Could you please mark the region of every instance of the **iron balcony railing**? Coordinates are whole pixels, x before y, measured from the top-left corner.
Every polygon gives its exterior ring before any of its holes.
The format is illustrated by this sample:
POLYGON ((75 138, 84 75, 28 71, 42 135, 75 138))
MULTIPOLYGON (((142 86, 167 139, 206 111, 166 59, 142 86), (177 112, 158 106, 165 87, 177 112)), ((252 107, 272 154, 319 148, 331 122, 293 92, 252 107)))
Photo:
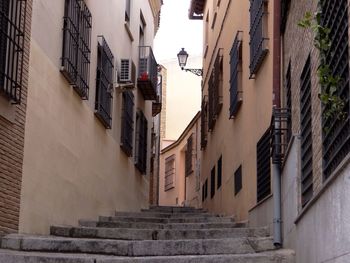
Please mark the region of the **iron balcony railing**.
POLYGON ((139 46, 139 58, 138 77, 137 79, 138 83, 138 87, 143 95, 145 100, 156 100, 157 96, 158 69, 158 66, 151 47, 149 46, 139 46))
POLYGON ((152 116, 154 117, 160 113, 162 109, 162 90, 163 82, 162 75, 160 74, 158 74, 157 91, 157 96, 156 100, 152 103, 152 116))
POLYGON ((0 3, 0 93, 4 94, 13 104, 19 104, 21 100, 22 84, 23 73, 24 53, 26 18, 26 13, 27 1, 23 0, 2 0, 0 3))

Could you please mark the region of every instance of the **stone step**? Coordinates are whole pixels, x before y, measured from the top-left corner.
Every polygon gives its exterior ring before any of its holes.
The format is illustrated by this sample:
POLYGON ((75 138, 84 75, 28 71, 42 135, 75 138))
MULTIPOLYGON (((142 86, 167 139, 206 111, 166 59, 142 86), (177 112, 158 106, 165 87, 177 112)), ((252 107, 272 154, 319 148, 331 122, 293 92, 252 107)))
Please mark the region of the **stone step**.
POLYGON ((70 253, 79 253, 100 254, 107 255, 136 257, 149 256, 165 256, 188 255, 211 255, 234 254, 246 254, 274 250, 273 242, 272 238, 259 237, 216 239, 171 240, 155 240, 131 241, 103 239, 74 238, 46 236, 36 236, 12 234, 7 236, 2 239, 2 248, 15 250, 30 251, 70 253))
POLYGON ((179 213, 197 212, 199 212, 206 211, 200 208, 188 207, 170 206, 150 206, 150 208, 141 210, 142 211, 147 211, 162 212, 179 213))
POLYGON ((150 213, 144 212, 121 212, 117 211, 116 213, 115 211, 115 216, 128 217, 142 217, 165 218, 182 218, 201 217, 218 217, 218 215, 214 215, 209 213, 194 213, 190 212, 186 213, 175 213, 155 212, 150 213))
POLYGON ((177 256, 143 257, 122 257, 79 254, 47 253, 13 251, 5 250, 0 250, 0 262, 3 263, 79 263, 199 263, 259 263, 294 263, 294 252, 290 250, 281 250, 269 252, 250 254, 240 254, 218 255, 194 256, 177 256))
POLYGON ((167 218, 145 217, 132 217, 116 216, 110 217, 112 216, 100 216, 98 221, 105 222, 137 222, 156 223, 160 223, 164 224, 171 223, 229 223, 234 221, 233 218, 227 217, 194 217, 186 218, 188 217, 182 218, 167 218))
POLYGON ((125 228, 148 229, 155 229, 153 230, 162 229, 210 229, 215 228, 213 229, 222 228, 236 228, 247 227, 247 224, 243 223, 232 223, 234 222, 228 223, 172 223, 166 224, 158 223, 136 222, 106 222, 86 220, 79 220, 79 226, 88 227, 98 227, 121 228, 125 228))
POLYGON ((95 238, 108 239, 131 240, 174 240, 197 239, 216 239, 227 238, 250 237, 268 237, 268 228, 240 228, 206 229, 189 229, 185 230, 171 229, 161 229, 157 230, 147 229, 134 229, 122 228, 80 227, 58 226, 51 226, 50 231, 51 235, 67 237, 82 238, 95 238))

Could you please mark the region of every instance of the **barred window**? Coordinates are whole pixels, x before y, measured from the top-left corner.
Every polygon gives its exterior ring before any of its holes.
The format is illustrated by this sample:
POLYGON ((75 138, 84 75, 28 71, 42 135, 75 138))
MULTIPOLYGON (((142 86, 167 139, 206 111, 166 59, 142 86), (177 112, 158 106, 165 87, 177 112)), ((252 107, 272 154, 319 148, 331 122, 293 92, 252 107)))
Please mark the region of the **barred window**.
POLYGON ((271 165, 270 161, 271 153, 271 130, 269 127, 257 144, 257 202, 261 201, 269 195, 271 194, 271 165))
POLYGON ((281 0, 281 32, 284 33, 286 25, 288 14, 289 9, 291 1, 292 0, 281 0))
POLYGON ((188 176, 193 172, 193 138, 193 134, 190 134, 192 135, 188 137, 187 142, 185 154, 185 175, 188 176))
POLYGON ((322 25, 330 29, 331 46, 325 60, 335 76, 340 76, 341 80, 336 95, 340 96, 345 103, 343 111, 347 112, 346 120, 339 120, 331 118, 327 121, 323 118, 323 127, 327 127, 327 131, 323 132, 323 167, 324 179, 326 180, 350 152, 350 117, 349 70, 349 38, 348 34, 349 28, 348 1, 344 0, 333 1, 331 0, 324 0, 322 3, 322 25))
POLYGON ((165 191, 167 191, 175 187, 175 181, 174 183, 175 177, 175 155, 173 155, 165 159, 165 180, 164 187, 165 191))
POLYGON ((267 22, 266 18, 267 14, 267 4, 268 0, 250 0, 250 61, 250 78, 254 78, 258 71, 268 51, 267 44, 267 22))
POLYGON ((114 64, 113 65, 114 57, 108 45, 103 36, 98 37, 98 46, 97 69, 96 86, 95 109, 95 114, 101 121, 104 126, 109 129, 111 128, 112 120, 111 113, 113 95, 112 97, 113 74, 114 64))
POLYGON ((311 95, 311 66, 310 55, 306 62, 300 78, 300 118, 301 140, 301 184, 302 206, 305 206, 311 198, 313 194, 313 181, 312 156, 313 152, 312 145, 312 118, 311 95))
POLYGON ((230 115, 230 119, 235 117, 239 109, 242 102, 242 85, 241 81, 242 63, 242 31, 238 31, 237 33, 230 52, 230 115))
POLYGON ((221 187, 222 183, 222 157, 221 155, 217 163, 217 189, 219 189, 221 187))
POLYGON ((207 199, 208 195, 208 179, 206 179, 204 184, 203 187, 203 201, 207 199))
POLYGON ((136 132, 135 153, 135 165, 140 172, 144 174, 146 173, 147 163, 147 142, 148 124, 147 120, 142 111, 138 111, 136 115, 136 132))
POLYGON ((134 96, 132 92, 133 91, 124 91, 122 97, 122 107, 123 105, 122 112, 121 134, 121 147, 123 151, 128 155, 126 156, 132 156, 133 146, 133 142, 134 120, 134 96))
POLYGON ((91 37, 92 17, 88 8, 83 0, 65 0, 65 10, 63 32, 63 43, 61 71, 70 84, 71 84, 82 99, 88 99, 89 91, 90 64, 91 46, 91 37))
POLYGON ((14 104, 19 104, 21 100, 22 82, 23 73, 24 51, 26 20, 26 11, 27 1, 23 0, 2 0, 0 3, 0 94, 2 94, 10 100, 14 104))
POLYGON ((204 150, 207 144, 207 136, 208 118, 208 105, 207 98, 205 95, 202 100, 201 109, 201 149, 204 150))
POLYGON ((213 130, 216 120, 217 119, 222 107, 222 82, 223 66, 223 62, 222 49, 219 49, 214 64, 211 75, 209 79, 208 87, 209 103, 209 115, 208 126, 209 130, 213 130))
POLYGON ((287 111, 288 109, 289 116, 286 129, 286 135, 285 137, 286 143, 287 145, 292 137, 292 120, 291 116, 292 108, 292 104, 291 85, 291 62, 289 62, 289 63, 285 79, 285 89, 286 105, 287 111))
POLYGON ((211 186, 210 197, 213 198, 215 194, 215 166, 214 166, 211 171, 211 186))
POLYGON ((234 176, 234 187, 235 195, 237 195, 240 191, 242 188, 242 166, 238 166, 240 167, 235 171, 234 176))

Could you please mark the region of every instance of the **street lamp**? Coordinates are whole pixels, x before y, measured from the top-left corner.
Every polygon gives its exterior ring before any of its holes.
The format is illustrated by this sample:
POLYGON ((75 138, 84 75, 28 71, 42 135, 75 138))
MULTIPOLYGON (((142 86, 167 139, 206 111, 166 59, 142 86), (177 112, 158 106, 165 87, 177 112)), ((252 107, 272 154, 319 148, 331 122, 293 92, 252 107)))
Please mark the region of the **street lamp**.
POLYGON ((179 65, 183 71, 184 69, 186 72, 190 72, 198 76, 202 76, 203 72, 203 70, 201 69, 193 69, 185 68, 187 62, 188 54, 185 50, 183 47, 177 55, 179 65))

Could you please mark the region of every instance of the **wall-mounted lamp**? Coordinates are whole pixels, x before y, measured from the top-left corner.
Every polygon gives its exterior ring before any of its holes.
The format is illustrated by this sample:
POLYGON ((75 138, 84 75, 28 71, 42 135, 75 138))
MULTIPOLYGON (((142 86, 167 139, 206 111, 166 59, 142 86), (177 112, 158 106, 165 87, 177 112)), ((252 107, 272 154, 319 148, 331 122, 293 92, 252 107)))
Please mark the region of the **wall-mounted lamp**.
POLYGON ((203 74, 203 70, 201 69, 193 69, 185 68, 187 62, 188 54, 183 47, 177 55, 179 64, 179 65, 183 71, 184 69, 186 72, 190 72, 198 76, 202 76, 203 74))

